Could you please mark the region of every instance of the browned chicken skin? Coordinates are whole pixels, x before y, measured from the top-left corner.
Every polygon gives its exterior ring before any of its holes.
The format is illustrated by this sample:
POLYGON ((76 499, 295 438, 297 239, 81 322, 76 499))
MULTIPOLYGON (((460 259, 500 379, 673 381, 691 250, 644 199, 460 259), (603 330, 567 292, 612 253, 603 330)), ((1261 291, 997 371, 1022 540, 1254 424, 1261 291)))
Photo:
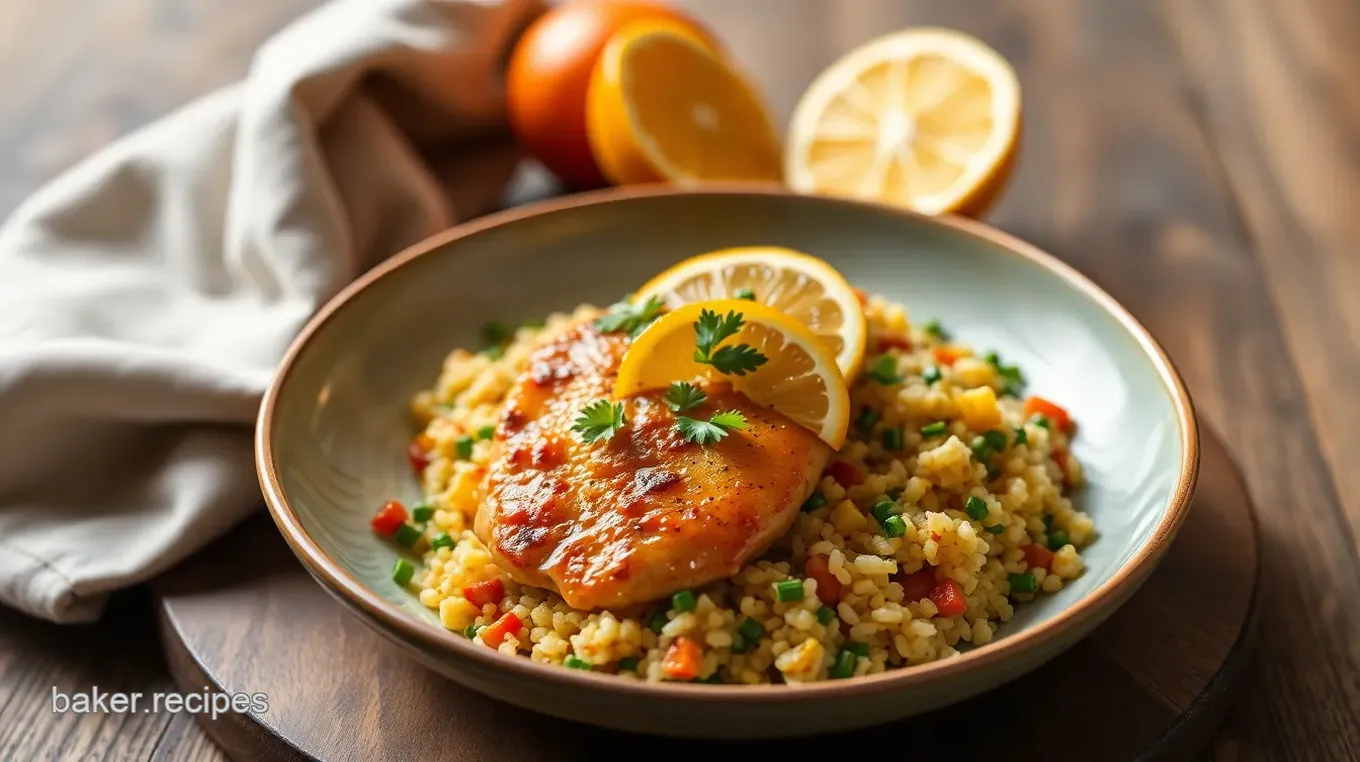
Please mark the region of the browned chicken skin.
POLYGON ((579 609, 623 608, 731 576, 788 530, 827 462, 830 449, 811 432, 722 384, 708 386, 709 401, 685 414, 703 419, 720 410, 739 410, 750 426, 706 447, 686 441, 673 429, 676 415, 665 404, 661 390, 625 400, 627 423, 612 439, 586 443, 571 428, 582 406, 611 396, 615 374, 630 340, 623 334, 602 334, 587 320, 536 350, 508 397, 485 484, 486 497, 474 526, 502 569, 522 583, 557 590, 568 604, 579 609))

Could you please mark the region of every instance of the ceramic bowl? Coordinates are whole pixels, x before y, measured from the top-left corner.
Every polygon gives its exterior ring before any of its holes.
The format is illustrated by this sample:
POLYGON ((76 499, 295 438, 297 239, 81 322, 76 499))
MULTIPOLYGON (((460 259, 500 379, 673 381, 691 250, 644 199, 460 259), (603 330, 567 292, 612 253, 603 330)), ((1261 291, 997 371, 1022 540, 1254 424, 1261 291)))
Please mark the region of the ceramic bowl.
POLYGON ((1177 372, 1151 336, 1105 292, 1048 254, 975 221, 921 216, 873 204, 746 188, 694 190, 635 188, 574 196, 499 213, 447 231, 392 258, 340 293, 302 330, 264 399, 257 434, 257 465, 270 512, 295 553, 318 582, 378 631, 430 667, 469 687, 517 705, 576 721, 635 731, 713 737, 771 737, 822 732, 876 724, 939 707, 985 691, 1034 668, 1076 643, 1134 593, 1160 560, 1184 518, 1198 471, 1197 429, 1190 400, 1177 372), (1081 426, 1074 445, 1090 483, 1074 499, 1095 518, 1100 538, 1085 550, 1086 572, 1058 593, 1021 606, 994 642, 946 660, 872 676, 806 685, 740 686, 644 683, 506 657, 440 627, 434 614, 389 578, 398 551, 372 534, 367 523, 382 500, 420 497, 404 453, 414 431, 406 410, 410 395, 432 383, 448 350, 476 346, 486 321, 524 321, 586 302, 608 305, 666 267, 688 256, 725 246, 786 245, 825 258, 852 282, 906 304, 915 316, 940 318, 964 342, 995 349, 1025 369, 1032 392, 1064 402, 1081 426))

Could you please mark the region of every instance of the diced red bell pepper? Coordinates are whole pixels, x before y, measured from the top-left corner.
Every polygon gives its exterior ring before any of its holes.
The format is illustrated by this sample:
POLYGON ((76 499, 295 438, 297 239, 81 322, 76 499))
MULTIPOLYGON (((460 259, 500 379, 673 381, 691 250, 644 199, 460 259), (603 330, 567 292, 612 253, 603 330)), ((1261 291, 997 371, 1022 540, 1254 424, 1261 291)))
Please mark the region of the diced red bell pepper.
POLYGON ((675 639, 663 657, 663 671, 666 676, 674 680, 685 681, 692 680, 697 677, 702 663, 702 650, 696 642, 684 636, 675 639))
POLYGON ((1070 415, 1064 408, 1050 401, 1038 396, 1031 396, 1024 402, 1024 415, 1028 418, 1038 415, 1043 415, 1062 431, 1069 432, 1072 422, 1070 415))
POLYGON ((964 593, 958 583, 952 580, 947 580, 933 588, 929 596, 941 616, 952 616, 966 613, 967 605, 964 593))
POLYGON ((488 604, 498 604, 503 600, 505 593, 503 581, 498 577, 478 582, 463 588, 462 592, 464 598, 474 605, 480 608, 488 604))
POLYGON ((828 556, 821 554, 809 556, 805 563, 805 575, 817 581, 816 595, 823 604, 834 608, 839 603, 842 591, 842 584, 830 570, 828 556))
POLYGON ((855 486, 864 482, 864 474, 858 467, 846 461, 835 460, 827 468, 827 472, 843 487, 855 486))
POLYGON ((963 355, 963 351, 947 346, 932 347, 932 352, 937 362, 942 365, 951 366, 963 355))
POLYGON ((413 471, 418 475, 422 474, 424 470, 432 460, 431 454, 434 447, 434 442, 430 436, 422 432, 414 437, 408 448, 408 460, 413 471))
POLYGON ((522 622, 515 614, 508 612, 481 631, 480 636, 484 644, 492 648, 498 648, 508 636, 516 634, 523 626, 522 622))
POLYGON ((1047 570, 1051 569, 1054 558, 1054 553, 1046 548, 1038 544, 1033 543, 1020 547, 1024 554, 1024 558, 1028 567, 1033 568, 1039 567, 1047 570))
POLYGON ((408 513, 400 502, 393 500, 386 501, 371 521, 372 530, 380 536, 389 537, 393 535, 408 518, 408 513))
POLYGON ((916 602, 930 597, 937 584, 934 570, 928 566, 903 577, 901 582, 904 592, 904 602, 916 602))
POLYGON ((877 344, 879 352, 884 352, 896 349, 896 350, 909 351, 913 348, 910 339, 906 336, 895 334, 886 334, 877 337, 877 344))
POLYGON ((1055 448, 1050 455, 1058 466, 1061 474, 1061 478, 1060 482, 1064 489, 1070 490, 1072 486, 1068 470, 1068 461, 1069 453, 1065 450, 1061 448, 1055 448))

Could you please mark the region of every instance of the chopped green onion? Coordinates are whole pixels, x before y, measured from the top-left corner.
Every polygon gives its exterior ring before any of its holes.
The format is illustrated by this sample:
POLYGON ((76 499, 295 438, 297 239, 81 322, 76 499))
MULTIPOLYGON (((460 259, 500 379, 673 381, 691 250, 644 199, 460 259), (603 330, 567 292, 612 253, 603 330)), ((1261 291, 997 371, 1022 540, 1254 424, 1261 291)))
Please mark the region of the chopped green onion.
POLYGON ((988 507, 984 500, 976 496, 970 496, 966 502, 965 511, 969 518, 975 520, 982 520, 986 518, 988 514, 988 507))
POLYGON ((997 535, 1004 533, 1006 529, 1004 525, 998 524, 984 527, 984 530, 990 534, 997 535))
POLYGON ((897 538, 905 535, 907 528, 906 522, 901 515, 894 515, 887 518, 883 523, 884 534, 890 538, 897 538))
POLYGON ((1052 525, 1054 521, 1054 516, 1050 514, 1042 516, 1042 521, 1046 531, 1050 531, 1052 529, 1052 525))
POLYGON ((922 379, 925 384, 930 385, 939 382, 942 378, 941 372, 937 366, 932 365, 925 368, 922 373, 922 379))
POLYGON ((886 493, 886 497, 894 502, 898 500, 904 491, 903 488, 896 487, 889 489, 886 493))
POLYGON ((426 523, 433 517, 433 508, 423 501, 412 506, 412 519, 418 523, 426 523))
POLYGON ((1047 547, 1054 552, 1069 544, 1069 535, 1063 530, 1060 529, 1051 531, 1048 536, 1047 547))
POLYGON ((1020 397, 1023 390, 1022 386, 1014 382, 1007 382, 1004 386, 1001 392, 1002 396, 1020 397))
POLYGON ((396 529, 395 538, 397 543, 405 547, 412 547, 420 539, 422 535, 421 531, 410 525, 404 523, 396 529))
POLYGON ((868 657, 869 653, 869 647, 866 643, 855 641, 848 641, 842 645, 842 649, 852 653, 859 657, 868 657))
POLYGON ((1013 574, 1009 575, 1009 581, 1012 593, 1020 593, 1022 594, 1033 593, 1039 588, 1034 574, 1026 572, 1022 574, 1013 574))
POLYGON ((1014 429, 1014 444, 1018 446, 1027 444, 1027 433, 1023 426, 1014 429))
POLYGON ((591 662, 573 655, 567 655, 563 661, 563 665, 568 668, 586 670, 590 670, 594 667, 591 662))
POLYGON ((1035 425, 1047 429, 1051 429, 1051 423, 1047 416, 1040 414, 1036 414, 1029 420, 1035 425))
POLYGON ((881 442, 884 449, 894 451, 903 449, 903 429, 896 427, 890 427, 884 429, 881 435, 881 442))
POLYGON ((478 625, 474 622, 466 627, 463 634, 470 640, 476 637, 483 627, 478 625))
POLYGON ((504 348, 498 345, 489 347, 482 350, 482 354, 494 361, 501 359, 504 355, 504 348))
POLYGON ((541 329, 545 327, 545 323, 542 319, 527 320, 521 324, 521 327, 533 329, 541 329))
POLYGON ((456 453, 459 460, 470 460, 472 455, 474 442, 472 437, 468 436, 461 436, 456 441, 456 453))
POLYGON ((819 623, 825 626, 831 623, 837 617, 835 610, 828 606, 822 605, 815 614, 819 623))
POLYGON ((801 580, 793 579, 788 579, 773 583, 776 601, 782 603, 798 602, 804 599, 804 587, 801 580))
POLYGON ((511 325, 501 322, 490 322, 485 325, 483 329, 483 338, 488 345, 498 345, 506 342, 513 337, 515 329, 511 325))
POLYGON ((937 320, 932 319, 924 325, 924 330, 929 334, 941 340, 949 340, 949 334, 941 325, 937 320))
POLYGON ((743 654, 749 651, 753 643, 749 641, 739 633, 734 636, 732 645, 730 647, 731 654, 743 654))
POLYGON ((865 407, 855 421, 856 428, 863 434, 868 435, 881 419, 881 413, 873 408, 865 407))
POLYGON ((765 634, 765 630, 762 624, 754 619, 748 618, 743 620, 737 629, 738 634, 748 641, 753 642, 757 641, 765 634))
POLYGON ((823 507, 827 504, 827 500, 823 494, 818 491, 814 491, 801 506, 802 512, 811 512, 823 507))
POLYGON ((877 358, 866 375, 871 379, 882 385, 891 386, 902 382, 903 378, 897 371, 897 360, 893 355, 883 354, 877 358))
POLYGON ((992 448, 983 436, 977 436, 971 441, 970 448, 974 456, 981 462, 986 462, 992 453, 992 448))
POLYGON ((1000 362, 998 352, 992 351, 985 354, 984 358, 987 362, 995 367, 999 366, 1000 362))
POLYGON ((871 513, 879 524, 883 524, 890 516, 895 515, 897 511, 897 507, 893 501, 883 500, 875 503, 871 509, 871 513))
POLYGON ((754 291, 748 288, 737 289, 734 295, 736 299, 755 301, 756 297, 754 291))
POLYGON ((654 633, 659 634, 669 621, 665 611, 656 611, 649 620, 648 626, 654 633))
POLYGON ((842 650, 838 654, 829 674, 830 679, 846 679, 853 676, 856 668, 857 658, 853 652, 846 650, 842 650))
POLYGON ((719 672, 715 672, 706 678, 699 680, 698 682, 709 684, 722 684, 723 680, 719 672))
POLYGON ((495 434, 495 425, 487 425, 478 429, 477 434, 477 438, 481 440, 491 440, 495 434))
POLYGON ((451 536, 446 532, 442 532, 431 539, 430 547, 433 551, 445 547, 452 547, 456 544, 451 536))
POLYGON ((619 660, 618 665, 619 671, 635 671, 640 662, 638 658, 630 656, 619 660))
POLYGON ((684 590, 674 593, 671 600, 673 610, 681 612, 693 611, 696 607, 697 603, 696 597, 692 591, 688 590, 684 590))
POLYGON ((995 451, 1000 451, 1005 450, 1008 442, 1006 435, 1003 431, 994 429, 986 432, 982 435, 987 444, 995 451))
POLYGON ((948 431, 948 424, 943 421, 938 421, 922 427, 920 431, 923 436, 928 438, 943 435, 948 431))
POLYGON ((402 586, 407 585, 411 580, 415 572, 415 567, 411 562, 405 559, 398 559, 393 569, 392 578, 395 583, 402 586))

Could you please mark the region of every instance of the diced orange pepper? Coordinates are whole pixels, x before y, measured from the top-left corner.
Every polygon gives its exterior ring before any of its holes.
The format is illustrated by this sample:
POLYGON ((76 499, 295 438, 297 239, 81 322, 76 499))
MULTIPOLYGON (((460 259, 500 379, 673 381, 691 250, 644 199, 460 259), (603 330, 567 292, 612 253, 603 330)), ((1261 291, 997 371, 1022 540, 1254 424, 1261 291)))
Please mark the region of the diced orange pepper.
POLYGON ((912 348, 912 344, 909 338, 905 336, 897 334, 888 334, 877 337, 877 344, 879 352, 884 352, 895 349, 909 352, 912 348))
POLYGON ((854 293, 861 306, 866 305, 869 299, 868 293, 859 288, 852 288, 854 293))
POLYGON ((1043 546, 1033 543, 1020 547, 1024 555, 1026 563, 1030 568, 1039 567, 1050 570, 1055 554, 1043 546))
POLYGON ((864 474, 858 467, 846 461, 835 460, 827 468, 827 472, 838 483, 844 487, 856 486, 864 482, 864 474))
POLYGON ((492 624, 481 631, 480 636, 484 644, 492 648, 499 648, 508 636, 516 634, 523 626, 522 622, 515 614, 507 612, 492 624))
POLYGON ((1041 397, 1031 396, 1024 402, 1024 415, 1028 418, 1038 415, 1043 415, 1062 431, 1069 432, 1072 424, 1071 418, 1068 412, 1062 407, 1041 397))
POLYGON ((462 591, 464 598, 474 605, 480 608, 488 604, 500 604, 505 594, 503 581, 499 578, 493 578, 464 587, 462 591))
POLYGON ((817 583, 816 594, 823 604, 834 608, 839 603, 842 591, 842 584, 830 570, 828 556, 821 554, 809 556, 805 564, 804 570, 807 577, 814 579, 817 583))
POLYGON ((962 588, 954 580, 947 580, 932 589, 929 597, 935 605, 940 615, 945 616, 952 616, 965 613, 967 609, 967 604, 962 588))
POLYGON ((702 652, 700 647, 695 641, 683 636, 674 640, 663 658, 663 671, 666 676, 674 680, 687 681, 692 680, 698 676, 702 661, 702 652))
POLYGON ((408 448, 408 461, 413 471, 417 474, 421 474, 431 461, 431 453, 435 445, 433 438, 423 432, 414 437, 408 448))
POLYGON ((951 366, 960 358, 964 356, 964 352, 958 349, 947 346, 932 347, 932 352, 935 358, 938 363, 947 366, 951 366))

